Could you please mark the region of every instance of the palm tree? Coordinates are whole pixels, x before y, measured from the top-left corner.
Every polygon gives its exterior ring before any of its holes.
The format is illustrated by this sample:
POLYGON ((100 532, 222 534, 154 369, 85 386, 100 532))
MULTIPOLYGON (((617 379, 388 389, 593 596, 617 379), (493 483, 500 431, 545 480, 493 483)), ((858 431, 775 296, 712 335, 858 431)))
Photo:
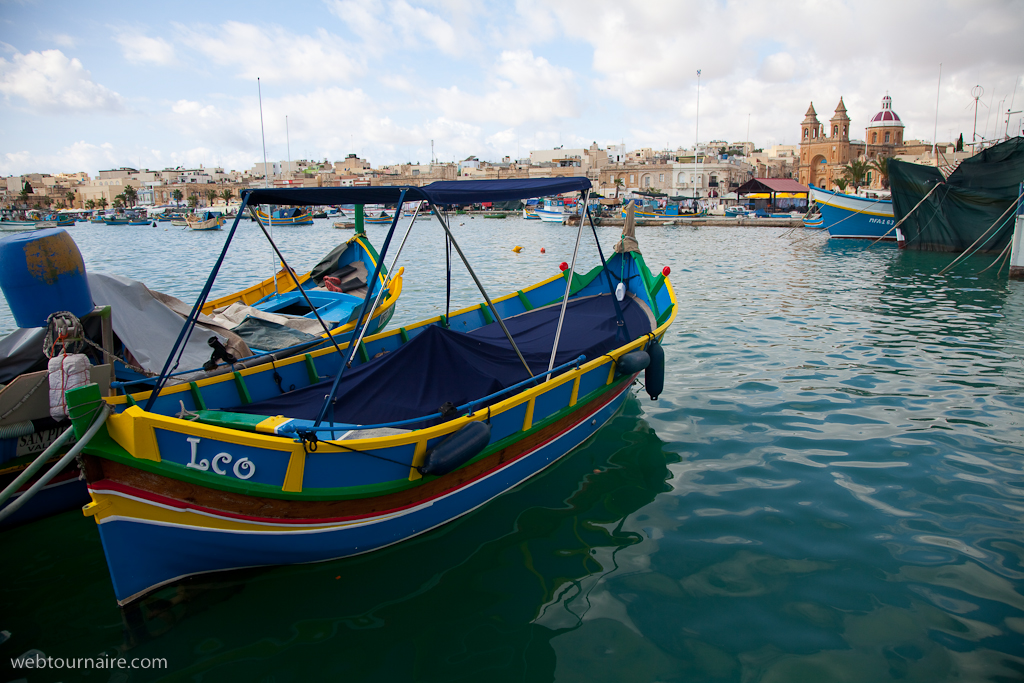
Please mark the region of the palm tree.
POLYGON ((98 201, 99 206, 101 210, 105 210, 108 204, 108 200, 103 196, 101 196, 98 201))
POLYGON ((218 196, 217 190, 208 189, 205 194, 208 202, 208 206, 212 206, 214 201, 218 196))
POLYGON ((127 185, 123 191, 122 195, 125 205, 130 207, 134 207, 137 201, 138 196, 137 191, 133 186, 127 185))
POLYGON ((869 169, 869 164, 865 161, 857 160, 853 160, 843 168, 843 176, 853 187, 854 194, 860 186, 865 184, 865 178, 869 169))
POLYGON ((65 197, 69 208, 73 208, 76 197, 76 193, 73 191, 69 191, 65 193, 65 197))
POLYGON ((176 203, 180 203, 183 198, 183 192, 179 189, 174 189, 171 195, 176 203))
POLYGON ((833 180, 833 184, 837 187, 840 192, 845 192, 848 185, 848 181, 842 177, 838 177, 833 180))
POLYGON ((89 199, 85 201, 84 207, 89 210, 93 210, 96 206, 96 202, 92 199, 89 199))
POLYGON ((893 157, 882 157, 875 159, 873 159, 869 166, 876 171, 879 175, 882 187, 885 189, 889 189, 889 163, 893 157))
POLYGON ((233 193, 231 189, 226 189, 221 192, 220 196, 225 200, 225 204, 227 205, 233 197, 233 193))
POLYGON ((199 202, 199 198, 197 194, 193 193, 189 195, 187 202, 188 206, 192 209, 195 209, 199 202))
POLYGON ((617 178, 613 180, 613 184, 615 187, 615 199, 618 199, 619 195, 620 188, 624 186, 624 182, 622 178, 617 178))
POLYGON ((114 197, 113 206, 116 210, 124 207, 124 198, 123 194, 119 194, 114 197))

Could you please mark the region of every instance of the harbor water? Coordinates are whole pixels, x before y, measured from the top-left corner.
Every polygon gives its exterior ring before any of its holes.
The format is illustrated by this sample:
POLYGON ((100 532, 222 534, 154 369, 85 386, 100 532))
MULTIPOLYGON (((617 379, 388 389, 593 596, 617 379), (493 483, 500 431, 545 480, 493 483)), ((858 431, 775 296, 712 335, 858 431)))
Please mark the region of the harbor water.
MULTIPOLYGON (((639 246, 653 272, 669 265, 680 309, 665 339, 668 377, 658 402, 639 391, 594 438, 533 479, 439 530, 368 555, 320 564, 256 569, 192 578, 123 612, 116 605, 94 521, 75 511, 0 533, 0 620, 1 681, 501 681, 860 682, 1021 681, 1024 666, 1024 282, 1008 282, 989 258, 972 258, 943 274, 953 255, 899 251, 891 244, 830 240, 820 233, 774 227, 638 227, 639 246), (12 670, 10 659, 34 650, 55 658, 166 659, 166 668, 12 670)), ((90 271, 127 275, 190 303, 197 297, 228 233, 81 223, 70 229, 90 271)), ((452 216, 455 235, 492 297, 557 274, 559 262, 572 260, 576 228, 520 220, 452 216)), ((417 221, 402 254, 405 284, 392 327, 445 312, 445 251, 442 232, 433 222, 417 221)), ((212 296, 228 293, 269 276, 277 265, 255 223, 242 222, 212 296)), ((302 273, 349 234, 320 219, 314 226, 273 229, 290 266, 302 273)), ((481 301, 453 251, 452 310, 481 301)), ((589 228, 579 249, 579 273, 599 262, 589 228)), ((621 229, 597 228, 607 255, 621 229)), ((0 334, 15 327, 8 308, 0 301, 0 334)), ((386 227, 367 226, 379 250, 386 227)), ((405 218, 389 252, 402 241, 405 218)))

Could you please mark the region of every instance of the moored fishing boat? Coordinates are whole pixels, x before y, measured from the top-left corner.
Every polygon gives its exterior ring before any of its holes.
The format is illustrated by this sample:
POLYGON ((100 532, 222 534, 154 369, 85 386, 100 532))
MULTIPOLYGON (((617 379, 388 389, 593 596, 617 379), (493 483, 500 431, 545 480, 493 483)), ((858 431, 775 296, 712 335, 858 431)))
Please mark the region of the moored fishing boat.
MULTIPOLYGON (((86 448, 85 470, 93 502, 84 511, 96 519, 118 601, 125 604, 162 585, 193 574, 255 566, 319 561, 372 551, 425 532, 469 512, 540 471, 590 437, 616 412, 640 373, 645 373, 647 391, 656 398, 664 381, 663 351, 658 343, 677 313, 667 268, 656 278, 648 269, 632 235, 625 236, 607 260, 597 245, 601 265, 582 275, 566 263, 561 273, 493 300, 467 262, 484 301, 477 305, 374 336, 355 329, 343 345, 221 377, 106 400, 113 413, 86 448)), ((583 177, 536 180, 439 182, 423 187, 322 188, 244 192, 243 203, 286 204, 429 201, 435 208, 590 189, 583 177)), ((68 394, 77 427, 85 428, 99 396, 92 386, 68 394)), ((462 261, 466 259, 441 211, 434 213, 462 261)), ((380 255, 385 259, 399 220, 395 215, 380 255)))
MULTIPOLYGON (((185 317, 179 300, 150 290, 140 283, 114 276, 85 273, 85 264, 71 236, 62 228, 15 235, 0 241, 1 285, 21 328, 0 341, 0 489, 13 485, 11 500, 0 499, 0 527, 18 524, 83 505, 87 497, 76 467, 67 467, 23 501, 18 500, 46 474, 74 441, 64 444, 37 465, 45 468, 27 473, 36 458, 71 426, 65 417, 52 418, 47 396, 61 396, 63 381, 55 383, 49 351, 57 339, 64 350, 73 342, 78 362, 106 394, 115 373, 119 380, 112 385, 120 390, 137 390, 154 382, 146 377, 158 374, 185 317), (54 328, 47 316, 62 310, 69 311, 55 316, 63 327, 54 328), (75 329, 74 340, 59 330, 75 329), (16 503, 20 510, 3 511, 16 503)), ((168 381, 185 382, 320 348, 329 338, 321 323, 337 335, 354 329, 363 294, 370 290, 380 301, 365 318, 368 331, 376 332, 388 324, 401 291, 402 270, 390 277, 382 267, 373 287, 366 286, 378 263, 377 253, 362 232, 333 249, 310 273, 294 278, 285 272, 234 294, 208 302, 179 362, 189 370, 177 373, 168 381), (302 304, 312 301, 316 313, 302 304), (296 278, 304 293, 297 294, 296 278)))
POLYGON ((560 199, 555 199, 548 197, 536 206, 534 212, 542 222, 560 223, 564 223, 568 215, 565 208, 564 201, 560 199))
POLYGON ((392 221, 392 216, 389 216, 386 212, 382 212, 377 216, 366 216, 363 221, 368 224, 390 224, 392 221))
POLYGON ((188 229, 196 231, 201 231, 220 230, 224 223, 224 217, 219 213, 207 211, 201 213, 193 214, 186 217, 186 222, 188 229))
POLYGON ((809 190, 809 198, 816 203, 822 218, 822 227, 828 230, 831 238, 850 238, 879 239, 896 241, 897 237, 893 229, 895 222, 891 201, 878 198, 871 198, 832 192, 810 185, 809 190))
POLYGON ((303 209, 291 207, 275 210, 271 216, 264 212, 259 210, 258 215, 261 221, 274 227, 283 226, 313 225, 313 219, 310 211, 303 209))
POLYGON ((965 159, 954 169, 942 169, 894 160, 890 161, 889 176, 894 212, 904 238, 900 246, 911 250, 1000 254, 1007 250, 1014 230, 1014 209, 1021 198, 1020 184, 1024 181, 1024 138, 1016 137, 987 148, 975 155, 965 159))

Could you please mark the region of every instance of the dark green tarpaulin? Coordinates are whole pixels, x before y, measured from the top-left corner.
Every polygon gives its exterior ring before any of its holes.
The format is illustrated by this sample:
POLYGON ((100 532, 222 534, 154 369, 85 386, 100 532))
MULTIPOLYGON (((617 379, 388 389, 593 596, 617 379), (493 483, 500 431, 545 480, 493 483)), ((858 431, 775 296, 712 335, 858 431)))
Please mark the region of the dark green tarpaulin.
POLYGON ((1021 183, 1024 179, 1024 138, 1017 137, 987 149, 965 160, 945 180, 938 168, 893 160, 889 162, 889 177, 894 213, 897 222, 910 214, 900 227, 906 237, 906 248, 924 251, 942 251, 959 253, 969 249, 974 253, 1000 254, 1006 247, 1014 230, 1014 211, 1006 211, 1018 199, 1021 183), (941 184, 917 209, 912 210, 937 183, 941 184))

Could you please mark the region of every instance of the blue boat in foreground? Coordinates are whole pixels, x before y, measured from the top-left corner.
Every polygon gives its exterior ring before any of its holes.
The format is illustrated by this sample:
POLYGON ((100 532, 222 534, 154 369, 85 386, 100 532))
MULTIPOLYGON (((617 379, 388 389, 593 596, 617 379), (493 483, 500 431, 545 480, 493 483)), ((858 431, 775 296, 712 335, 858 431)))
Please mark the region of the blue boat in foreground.
POLYGON ((860 238, 877 240, 898 241, 894 227, 896 222, 893 216, 893 206, 891 201, 832 192, 810 185, 810 199, 818 205, 823 222, 819 227, 827 228, 831 238, 860 238))
MULTIPOLYGON (((632 234, 624 235, 607 258, 597 243, 598 266, 584 274, 567 265, 547 279, 492 300, 458 244, 441 210, 433 211, 442 229, 480 291, 481 303, 381 334, 366 335, 362 326, 334 347, 195 382, 102 400, 95 385, 68 392, 76 432, 84 439, 91 422, 100 425, 96 436, 84 446, 86 476, 92 501, 83 511, 96 520, 118 602, 125 604, 186 576, 240 568, 321 561, 374 551, 429 531, 475 509, 544 469, 594 435, 618 410, 640 373, 653 399, 664 387, 664 352, 659 343, 678 312, 667 266, 657 277, 648 269, 632 234)), ((266 189, 243 192, 243 204, 314 205, 425 202, 436 208, 577 192, 588 196, 591 184, 584 177, 498 181, 443 181, 420 187, 266 189)), ((394 239, 400 214, 396 211, 380 253, 382 260, 397 245, 392 268, 406 241, 394 239)), ((194 307, 199 311, 216 275, 216 267, 194 307)), ((406 237, 419 221, 402 221, 406 237)), ((362 310, 370 308, 373 297, 367 293, 362 310)))
MULTIPOLYGON (((49 389, 62 387, 48 371, 52 356, 87 354, 76 358, 105 396, 110 385, 121 391, 138 391, 153 385, 177 336, 188 308, 177 299, 148 289, 140 282, 112 275, 86 273, 84 260, 69 233, 56 227, 0 238, 0 283, 19 328, 0 342, 0 529, 85 505, 89 498, 74 462, 53 468, 74 441, 56 446, 53 455, 42 459, 38 470, 34 462, 71 427, 69 419, 51 412, 49 389), (46 342, 51 314, 59 310, 68 327, 82 330, 80 336, 56 346, 46 342), (97 330, 94 335, 86 335, 84 329, 97 330), (27 493, 38 484, 38 493, 27 493)), ((340 337, 355 328, 365 294, 370 291, 378 303, 363 319, 369 333, 377 332, 389 322, 402 289, 402 269, 393 274, 378 266, 379 257, 364 233, 358 233, 327 254, 309 273, 293 276, 286 271, 246 289, 208 302, 202 309, 201 326, 195 327, 177 360, 182 368, 167 381, 186 384, 219 374, 230 375, 247 367, 308 352, 331 344, 332 334, 340 337)))

